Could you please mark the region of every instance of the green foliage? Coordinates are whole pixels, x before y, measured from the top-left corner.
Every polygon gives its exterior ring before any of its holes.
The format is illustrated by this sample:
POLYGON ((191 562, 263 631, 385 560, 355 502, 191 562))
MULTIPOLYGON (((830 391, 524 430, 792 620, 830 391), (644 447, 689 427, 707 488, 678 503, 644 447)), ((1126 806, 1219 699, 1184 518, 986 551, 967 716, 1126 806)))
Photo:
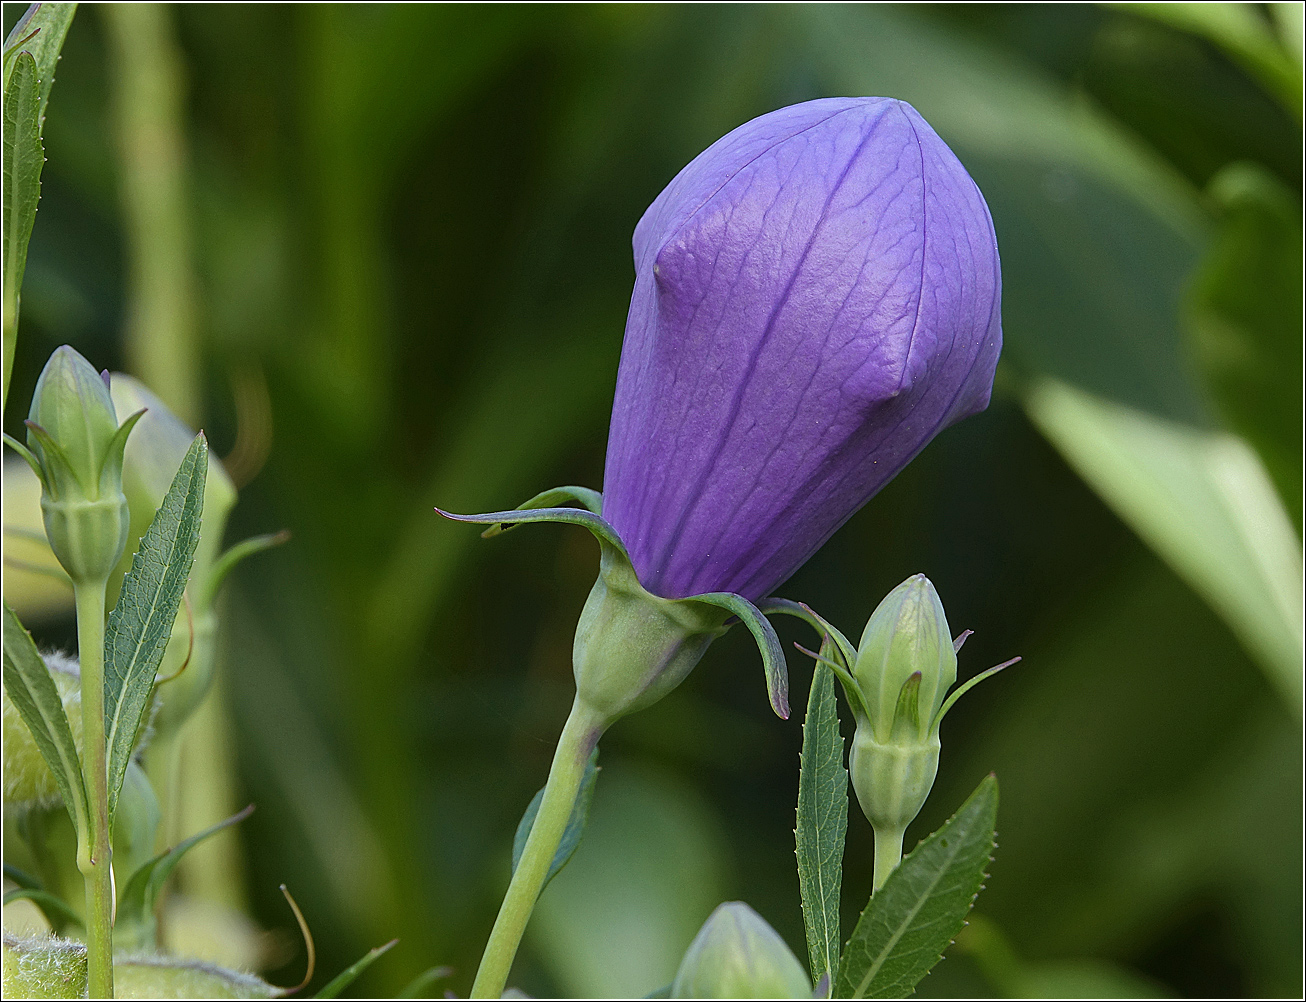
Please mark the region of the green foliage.
POLYGON ((139 546, 105 630, 105 728, 109 754, 109 801, 111 821, 118 795, 155 683, 155 674, 163 656, 183 594, 199 538, 208 455, 207 442, 202 433, 197 435, 181 464, 163 502, 139 546))
MULTIPOLYGON (((799 776, 796 841, 800 891, 813 983, 827 976, 831 985, 838 971, 841 943, 839 911, 848 805, 848 774, 843 764, 844 740, 840 732, 833 671, 819 663, 815 666, 803 729, 803 743, 799 776)), ((829 656, 831 643, 822 644, 822 655, 829 656)))
POLYGON ((39 122, 40 96, 35 59, 27 52, 19 52, 3 96, 4 137, 3 142, 3 265, 4 302, 3 385, 6 400, 15 350, 20 290, 26 266, 28 246, 40 196, 40 179, 44 158, 39 122))
POLYGON ((38 86, 38 124, 43 124, 61 50, 78 4, 42 2, 31 6, 15 26, 6 40, 4 51, 6 90, 9 86, 11 69, 8 61, 14 52, 30 54, 34 61, 38 86))
POLYGON ((390 942, 374 948, 331 980, 328 984, 318 991, 313 997, 320 999, 326 999, 337 998, 341 992, 351 984, 376 960, 396 945, 399 940, 391 940, 390 942))
POLYGON ((834 996, 849 998, 898 998, 908 996, 939 959, 960 930, 984 879, 994 845, 998 794, 997 780, 991 775, 984 780, 951 820, 910 853, 869 901, 847 945, 835 985, 834 996))
POLYGON ((1028 407, 1032 418, 1079 472, 1147 542, 1227 620, 1291 706, 1300 709, 1302 694, 1302 616, 1301 559, 1293 529, 1264 467, 1243 440, 1227 434, 1204 432, 1094 397, 1054 381, 1046 381, 1030 393, 1028 407))
MULTIPOLYGON (((598 772, 598 748, 596 747, 589 757, 568 822, 541 888, 546 887, 556 874, 569 862, 579 845, 585 830, 598 772)), ((514 836, 512 854, 512 867, 515 871, 527 841, 544 796, 542 787, 531 800, 518 825, 514 836)))
MULTIPOLYGON (((243 488, 235 532, 290 526, 297 544, 232 576, 224 667, 240 774, 264 819, 244 832, 253 914, 266 926, 282 921, 279 881, 322 890, 313 925, 324 955, 350 959, 397 934, 405 943, 356 982, 358 993, 390 995, 437 959, 456 968, 448 987, 464 995, 503 883, 496 837, 517 821, 569 702, 570 627, 593 579, 593 546, 578 533, 520 533, 512 547, 487 546, 430 510, 489 511, 553 483, 598 483, 631 273, 630 232, 648 203, 690 157, 746 118, 807 97, 880 93, 909 99, 957 152, 989 199, 1003 260, 1004 367, 992 407, 941 436, 784 587, 840 622, 856 623, 906 573, 921 568, 939 585, 978 665, 1021 651, 1029 670, 986 682, 948 714, 937 790, 910 840, 938 827, 981 768, 1002 775, 1004 862, 983 903, 1022 957, 1140 969, 1176 994, 1300 996, 1300 729, 1222 617, 1151 551, 1026 419, 1025 386, 1046 374, 1112 403, 1208 431, 1227 424, 1260 452, 1291 514, 1301 459, 1293 452, 1285 479, 1262 443, 1300 427, 1300 394, 1283 388, 1299 366, 1260 369, 1209 351, 1197 293, 1216 254, 1256 281, 1221 280, 1265 313, 1220 308, 1259 353, 1274 313, 1299 352, 1300 312, 1263 280, 1300 200, 1300 123, 1244 65, 1194 33, 1100 5, 517 7, 194 7, 171 8, 184 67, 187 156, 206 429, 219 450, 274 442, 263 471, 243 488), (1237 161, 1254 162, 1283 184, 1287 215, 1227 197, 1210 180, 1237 161), (229 381, 267 387, 270 409, 231 403, 229 381)), ((604 737, 605 774, 582 851, 546 891, 516 975, 524 991, 637 994, 669 980, 678 958, 713 905, 730 897, 753 902, 793 944, 803 932, 787 856, 799 728, 777 726, 754 680, 754 647, 735 629, 678 691, 604 737), (627 796, 605 781, 656 760, 665 793, 627 796)), ((27 388, 57 344, 103 344, 113 366, 132 230, 121 216, 121 154, 110 103, 119 80, 95 21, 69 36, 45 133, 42 220, 32 240, 14 385, 27 388)), ((996 994, 969 958, 942 963, 917 993, 996 994)), ((844 864, 849 886, 869 887, 869 830, 851 825, 844 864)), ((45 644, 61 641, 63 626, 29 615, 6 570, 6 596, 45 644)), ((216 780, 195 790, 217 816, 231 766, 205 754, 216 780)), ((1283 6, 1244 10, 1274 26, 1283 6)), ((23 436, 16 407, 5 430, 23 436)))
POLYGON ((19 711, 53 776, 80 840, 89 835, 89 810, 78 753, 60 695, 46 665, 29 634, 6 601, 4 605, 3 646, 3 675, 5 691, 19 711))
POLYGON ((159 901, 168 879, 187 852, 210 837, 244 820, 253 812, 255 806, 251 805, 236 814, 180 842, 175 846, 149 860, 130 876, 126 885, 119 895, 115 928, 115 943, 122 948, 150 948, 155 941, 156 913, 159 901))
POLYGON ((47 919, 56 934, 61 933, 69 925, 82 926, 82 919, 71 906, 58 896, 38 888, 17 888, 3 894, 3 905, 20 900, 27 900, 38 906, 47 919))

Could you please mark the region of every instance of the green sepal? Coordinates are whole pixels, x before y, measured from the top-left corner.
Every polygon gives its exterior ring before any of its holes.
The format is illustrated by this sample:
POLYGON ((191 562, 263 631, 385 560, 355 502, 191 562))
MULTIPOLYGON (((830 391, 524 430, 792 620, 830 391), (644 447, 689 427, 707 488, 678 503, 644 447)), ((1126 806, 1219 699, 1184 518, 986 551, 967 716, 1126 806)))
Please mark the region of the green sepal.
POLYGON ((79 844, 86 844, 90 834, 89 809, 80 760, 62 700, 46 665, 29 634, 7 602, 3 605, 3 678, 6 691, 32 735, 55 780, 78 837, 79 844))
POLYGON ((777 597, 769 597, 759 601, 757 605, 760 611, 767 615, 779 614, 792 616, 805 622, 813 628, 819 636, 829 635, 837 646, 839 652, 847 665, 854 664, 856 656, 856 649, 841 631, 805 603, 800 603, 777 597))
POLYGON ((800 647, 800 650, 831 668, 839 680, 856 718, 865 719, 867 702, 851 671, 856 659, 856 649, 840 630, 805 603, 799 603, 783 598, 770 597, 760 601, 757 606, 765 615, 788 615, 800 619, 809 625, 822 637, 822 646, 827 635, 833 642, 836 649, 830 652, 836 657, 828 658, 800 647))
MULTIPOLYGON (((595 747, 589 758, 566 826, 543 882, 540 886, 540 892, 570 860, 580 843, 587 821, 598 771, 598 748, 595 747)), ((514 835, 512 851, 512 870, 515 872, 544 797, 545 789, 541 788, 535 795, 526 809, 514 835)))
POLYGON ((180 842, 175 846, 146 862, 132 875, 118 900, 115 936, 124 947, 133 942, 138 947, 145 948, 153 945, 155 929, 155 907, 169 877, 182 858, 191 848, 215 834, 247 818, 255 810, 252 804, 241 811, 180 842))
POLYGON ((400 941, 396 938, 371 950, 366 954, 335 977, 317 993, 312 997, 318 999, 334 999, 373 963, 400 941))
POLYGON ((233 545, 225 551, 221 555, 214 563, 207 579, 201 586, 196 603, 197 608, 202 610, 211 606, 224 580, 237 565, 249 557, 285 544, 291 537, 289 530, 282 530, 278 532, 251 537, 233 545))
MULTIPOLYGON (((1003 663, 986 670, 969 679, 950 694, 931 721, 929 731, 933 732, 937 730, 943 718, 961 696, 984 680, 992 676, 1022 660, 1020 655, 1003 663)), ((971 631, 967 631, 961 636, 963 640, 971 631)))
POLYGON ((589 529, 601 543, 614 547, 625 559, 630 560, 625 548, 614 528, 599 515, 587 509, 556 507, 537 509, 519 509, 471 515, 459 515, 435 508, 441 515, 454 520, 471 523, 490 524, 490 528, 482 533, 483 538, 491 538, 514 527, 518 524, 529 522, 555 522, 577 524, 589 529))
POLYGON ((713 605, 731 612, 749 629, 757 643, 762 658, 769 699, 774 712, 782 719, 788 719, 789 715, 787 663, 776 632, 764 615, 754 604, 737 594, 720 592, 689 596, 680 601, 713 605))
POLYGON ((122 491, 122 472, 124 452, 128 438, 132 430, 145 413, 145 409, 141 409, 128 417, 117 429, 106 448, 105 458, 99 474, 99 490, 101 495, 122 491))
POLYGON ((920 721, 919 698, 922 679, 922 672, 916 671, 902 685, 895 708, 892 727, 892 736, 894 740, 915 738, 920 732, 920 721))
MULTIPOLYGON (((3 433, 3 442, 24 459, 32 469, 41 483, 43 488, 46 486, 45 477, 39 461, 27 446, 15 439, 7 433, 3 433)), ((40 538, 44 541, 44 535, 40 538)))
POLYGON ((36 438, 41 450, 41 468, 44 472, 42 478, 46 491, 53 500, 62 500, 60 487, 67 483, 62 478, 66 476, 77 486, 83 496, 86 496, 86 486, 82 483, 66 453, 45 428, 28 418, 24 423, 32 436, 36 438))

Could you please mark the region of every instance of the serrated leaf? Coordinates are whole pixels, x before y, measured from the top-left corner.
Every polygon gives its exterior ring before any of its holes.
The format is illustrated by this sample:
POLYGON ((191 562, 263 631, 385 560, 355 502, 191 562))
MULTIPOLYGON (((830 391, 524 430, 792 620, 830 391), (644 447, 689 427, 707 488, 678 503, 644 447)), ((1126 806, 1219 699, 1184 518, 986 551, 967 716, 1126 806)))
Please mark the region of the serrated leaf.
POLYGON ((44 159, 39 126, 40 92, 36 61, 28 52, 20 52, 15 61, 3 99, 3 372, 4 388, 6 397, 15 349, 20 288, 25 270, 27 250, 35 219, 40 191, 40 178, 44 159))
POLYGON ((952 818, 908 855, 868 903, 847 945, 837 979, 835 995, 841 998, 905 998, 931 969, 960 930, 985 877, 994 842, 998 792, 995 776, 987 776, 952 818))
MULTIPOLYGON (((41 2, 29 10, 15 27, 5 43, 6 58, 16 49, 31 56, 34 60, 39 87, 38 122, 43 122, 62 46, 78 5, 74 3, 57 3, 41 2)), ((9 88, 12 78, 6 75, 6 92, 9 88)))
MULTIPOLYGON (((574 853, 581 840, 587 820, 598 770, 598 749, 594 748, 587 763, 568 822, 541 887, 541 891, 566 864, 574 853)), ((516 870, 543 798, 545 790, 541 788, 529 804, 519 824, 514 837, 512 856, 512 870, 516 870)))
POLYGON ((248 817, 255 808, 251 805, 245 809, 186 839, 142 865, 130 878, 119 898, 117 909, 118 938, 123 940, 138 939, 141 946, 152 946, 155 922, 154 910, 168 878, 187 852, 201 842, 248 817))
POLYGON ((31 733, 57 784, 76 831, 84 838, 89 832, 89 813, 80 760, 61 698, 48 670, 31 637, 8 604, 3 605, 3 678, 5 689, 31 733))
POLYGON ((107 623, 105 637, 105 729, 109 755, 109 803, 111 823, 126 769, 144 716, 157 671, 167 645, 187 581, 200 533, 208 450, 203 434, 198 434, 186 454, 161 505, 139 545, 107 623))
MULTIPOLYGON (((818 662, 814 671, 803 730, 797 811, 796 852, 802 904, 813 983, 828 973, 830 984, 839 967, 841 937, 839 910, 848 804, 848 774, 843 763, 844 740, 840 732, 833 671, 818 662)), ((827 639, 820 648, 822 656, 833 656, 833 642, 827 639)))
POLYGON ((381 946, 374 948, 361 958, 334 978, 313 997, 320 999, 334 999, 377 959, 396 945, 399 941, 395 939, 381 946))

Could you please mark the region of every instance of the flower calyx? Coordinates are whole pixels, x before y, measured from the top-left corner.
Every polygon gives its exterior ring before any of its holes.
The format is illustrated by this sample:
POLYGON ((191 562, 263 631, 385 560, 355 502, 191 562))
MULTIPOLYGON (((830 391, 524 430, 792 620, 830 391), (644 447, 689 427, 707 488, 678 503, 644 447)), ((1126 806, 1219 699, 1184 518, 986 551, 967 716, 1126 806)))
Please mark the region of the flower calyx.
POLYGON ((581 613, 573 649, 573 667, 579 697, 607 726, 620 717, 657 702, 683 680, 702 657, 708 646, 737 620, 745 624, 757 641, 762 654, 771 706, 783 720, 789 715, 787 669, 777 635, 760 610, 741 595, 721 592, 666 599, 647 590, 639 580, 623 541, 601 514, 602 494, 582 487, 563 487, 539 494, 515 510, 462 516, 437 509, 443 516, 460 521, 490 524, 482 535, 488 539, 525 522, 561 522, 582 525, 594 535, 601 547, 600 573, 581 613))

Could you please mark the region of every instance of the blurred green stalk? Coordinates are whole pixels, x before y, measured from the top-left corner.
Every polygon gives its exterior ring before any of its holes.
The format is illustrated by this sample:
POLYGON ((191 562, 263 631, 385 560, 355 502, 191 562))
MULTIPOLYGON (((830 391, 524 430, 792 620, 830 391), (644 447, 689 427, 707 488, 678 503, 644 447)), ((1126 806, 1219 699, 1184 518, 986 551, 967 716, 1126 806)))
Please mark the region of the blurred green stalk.
POLYGON ((130 293, 125 335, 126 367, 162 398, 180 419, 193 427, 199 423, 198 353, 190 223, 186 192, 182 59, 174 35, 171 9, 165 4, 106 4, 103 9, 112 62, 113 114, 121 160, 122 195, 125 224, 129 237, 130 293))

